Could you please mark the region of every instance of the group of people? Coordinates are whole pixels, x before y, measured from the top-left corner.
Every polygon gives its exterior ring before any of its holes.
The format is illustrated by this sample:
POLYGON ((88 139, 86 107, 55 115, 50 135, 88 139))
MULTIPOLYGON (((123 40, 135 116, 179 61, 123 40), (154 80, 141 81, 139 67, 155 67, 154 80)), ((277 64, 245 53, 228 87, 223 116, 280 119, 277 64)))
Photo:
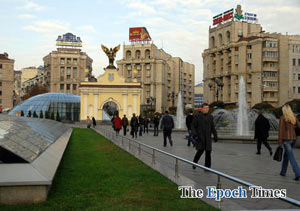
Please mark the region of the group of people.
MULTIPOLYGON (((148 134, 149 132, 150 119, 144 116, 140 115, 141 116, 136 116, 134 112, 133 115, 130 121, 130 126, 129 123, 128 119, 125 114, 122 119, 117 115, 112 118, 111 123, 112 121, 112 126, 116 132, 117 136, 118 135, 120 130, 123 128, 123 135, 126 136, 128 131, 129 131, 129 125, 131 128, 130 135, 131 135, 133 139, 134 137, 137 138, 137 136, 138 132, 140 137, 141 136, 146 133, 148 134)), ((153 120, 154 132, 154 136, 157 136, 158 134, 159 116, 155 115, 153 120)))
MULTIPOLYGON (((209 105, 205 103, 202 106, 202 111, 195 115, 191 112, 186 118, 186 124, 188 131, 188 147, 192 143, 197 151, 194 157, 193 162, 197 163, 204 152, 205 152, 205 167, 211 168, 212 134, 216 143, 218 140, 217 131, 216 131, 212 115, 209 112, 209 105)), ((284 147, 284 152, 280 174, 282 176, 286 175, 288 164, 289 161, 295 174, 295 179, 297 182, 300 178, 300 170, 292 150, 296 142, 297 136, 300 136, 300 122, 296 117, 288 104, 287 104, 282 107, 283 114, 280 118, 279 127, 278 144, 284 147)), ((261 146, 263 143, 269 152, 272 157, 273 151, 267 140, 269 136, 270 125, 268 119, 263 116, 262 112, 259 112, 255 124, 255 132, 254 137, 257 141, 257 154, 261 155, 261 146)), ((169 144, 173 147, 173 143, 171 135, 174 124, 173 118, 169 114, 167 110, 161 120, 157 115, 153 118, 154 136, 158 136, 159 123, 161 122, 160 127, 163 131, 163 146, 167 147, 167 139, 169 140, 169 144)), ((140 115, 138 118, 134 113, 130 121, 131 132, 132 138, 137 138, 137 132, 141 137, 143 132, 148 132, 148 126, 151 120, 140 115)), ((128 130, 129 122, 125 114, 122 119, 118 116, 116 116, 112 119, 113 127, 117 134, 118 135, 123 126, 123 133, 125 137, 128 130)), ((88 127, 91 127, 92 121, 88 118, 88 127)), ((92 117, 94 128, 96 124, 94 117, 92 117)), ((194 170, 197 167, 193 166, 194 170)))

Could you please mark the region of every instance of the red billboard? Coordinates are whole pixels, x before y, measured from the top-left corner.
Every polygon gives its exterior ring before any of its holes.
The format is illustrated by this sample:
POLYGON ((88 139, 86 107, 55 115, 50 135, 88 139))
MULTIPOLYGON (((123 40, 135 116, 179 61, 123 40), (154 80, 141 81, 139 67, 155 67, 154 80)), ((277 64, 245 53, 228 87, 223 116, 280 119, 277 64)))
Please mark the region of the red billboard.
POLYGON ((133 28, 129 28, 129 40, 130 42, 143 41, 151 41, 151 38, 146 28, 144 27, 135 27, 133 28))

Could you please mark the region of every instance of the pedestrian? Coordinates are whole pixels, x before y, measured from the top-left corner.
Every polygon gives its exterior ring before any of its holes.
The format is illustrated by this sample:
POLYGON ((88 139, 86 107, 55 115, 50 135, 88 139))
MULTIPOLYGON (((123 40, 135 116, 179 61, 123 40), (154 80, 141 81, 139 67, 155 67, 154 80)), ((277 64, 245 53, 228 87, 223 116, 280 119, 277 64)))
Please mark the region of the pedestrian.
POLYGON ((115 116, 114 114, 111 120, 113 130, 115 130, 114 120, 115 116))
POLYGON ((94 117, 92 117, 93 127, 94 129, 96 126, 96 121, 94 117))
POLYGON ((122 119, 123 134, 125 137, 126 135, 127 129, 128 123, 129 125, 128 120, 125 114, 124 115, 122 119))
POLYGON ((188 131, 188 142, 187 146, 190 146, 190 143, 192 143, 194 147, 195 145, 195 141, 192 134, 192 127, 193 115, 193 111, 191 110, 189 114, 186 118, 186 124, 188 131))
POLYGON ((167 110, 166 110, 161 122, 161 129, 163 129, 163 139, 164 141, 163 146, 166 147, 167 145, 167 137, 169 140, 169 142, 172 147, 173 145, 173 143, 171 137, 172 130, 174 127, 174 123, 173 118, 169 115, 167 110))
POLYGON ((150 119, 146 117, 144 117, 144 133, 146 133, 146 131, 148 135, 148 129, 148 128, 150 120, 150 119))
POLYGON ((90 120, 89 116, 87 116, 86 125, 87 123, 87 128, 90 128, 92 123, 91 118, 90 120))
POLYGON ((143 136, 142 135, 144 128, 144 119, 141 114, 138 119, 139 121, 139 127, 140 125, 139 132, 139 136, 143 136))
MULTIPOLYGON (((195 139, 196 140, 195 145, 197 152, 194 157, 194 158, 193 162, 197 163, 199 160, 204 151, 205 151, 205 166, 209 168, 211 167, 211 158, 212 144, 211 137, 212 133, 214 136, 214 140, 216 143, 218 139, 216 130, 214 125, 213 118, 211 114, 208 114, 209 110, 209 105, 205 103, 203 103, 202 108, 202 112, 201 112, 193 117, 192 128, 192 132, 195 139)), ((193 165, 193 169, 197 168, 193 165)))
POLYGON ((154 130, 154 136, 158 136, 158 134, 159 130, 158 132, 160 118, 159 118, 157 114, 156 113, 153 120, 154 130))
POLYGON ((258 116, 256 120, 255 121, 255 134, 254 139, 257 139, 257 153, 255 154, 261 154, 261 144, 263 143, 265 146, 269 151, 271 156, 272 156, 272 149, 268 142, 267 143, 267 139, 269 136, 270 125, 268 119, 263 116, 262 112, 258 112, 258 116))
POLYGON ((119 135, 119 131, 121 130, 122 126, 122 120, 121 119, 117 114, 113 121, 114 122, 114 126, 116 133, 116 135, 119 135))
POLYGON ((287 171, 288 163, 290 161, 293 170, 295 174, 295 176, 294 180, 298 181, 300 177, 300 170, 293 153, 293 148, 296 142, 296 137, 295 128, 300 128, 300 123, 296 118, 293 112, 288 104, 287 104, 282 107, 282 111, 283 115, 280 118, 279 126, 278 143, 284 147, 284 152, 281 171, 280 174, 281 176, 285 176, 287 171))
POLYGON ((131 134, 133 139, 134 137, 137 138, 137 134, 139 126, 138 120, 136 116, 135 117, 135 113, 133 113, 133 117, 132 117, 130 122, 131 128, 131 134))

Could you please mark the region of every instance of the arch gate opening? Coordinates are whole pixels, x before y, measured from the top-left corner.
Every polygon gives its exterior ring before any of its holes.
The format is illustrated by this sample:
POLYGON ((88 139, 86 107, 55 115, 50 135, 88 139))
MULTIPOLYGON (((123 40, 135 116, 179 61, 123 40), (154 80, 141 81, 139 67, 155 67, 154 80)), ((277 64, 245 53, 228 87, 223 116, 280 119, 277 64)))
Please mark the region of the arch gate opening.
POLYGON ((103 120, 110 120, 114 115, 118 115, 119 113, 118 105, 114 102, 112 101, 108 101, 110 102, 106 102, 103 106, 102 110, 104 114, 103 116, 102 114, 103 120))

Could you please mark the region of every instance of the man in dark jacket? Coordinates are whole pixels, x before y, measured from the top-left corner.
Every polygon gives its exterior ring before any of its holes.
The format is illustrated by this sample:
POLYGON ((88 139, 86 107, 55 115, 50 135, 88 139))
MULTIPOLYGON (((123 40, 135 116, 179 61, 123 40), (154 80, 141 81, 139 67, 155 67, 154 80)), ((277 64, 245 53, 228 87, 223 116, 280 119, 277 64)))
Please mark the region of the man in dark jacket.
POLYGON ((122 119, 123 135, 126 136, 126 132, 128 124, 128 120, 125 114, 124 113, 124 117, 122 119))
POLYGON ((172 143, 171 136, 172 130, 174 127, 174 123, 173 119, 169 114, 168 116, 168 111, 165 111, 165 114, 162 119, 161 124, 161 129, 163 129, 163 136, 164 142, 163 146, 166 147, 167 143, 167 137, 168 137, 170 145, 173 146, 173 141, 172 143))
POLYGON ((143 136, 142 135, 144 128, 144 119, 142 115, 140 115, 138 119, 140 128, 139 129, 139 136, 143 136))
MULTIPOLYGON (((209 109, 209 105, 205 103, 203 103, 202 108, 202 112, 201 112, 193 117, 192 128, 192 132, 194 137, 196 137, 196 142, 195 144, 197 152, 195 155, 193 162, 197 163, 199 160, 204 151, 205 151, 205 166, 209 168, 211 167, 211 156, 212 144, 211 137, 212 133, 214 136, 214 140, 216 143, 218 139, 217 137, 217 133, 214 124, 212 115, 208 114, 209 109)), ((193 170, 197 167, 193 166, 193 170)))
POLYGON ((263 143, 270 153, 271 156, 272 154, 272 149, 267 141, 269 134, 270 125, 268 119, 263 116, 262 112, 258 112, 258 116, 256 120, 255 121, 255 134, 254 139, 257 139, 257 153, 255 154, 261 154, 261 144, 263 143))
POLYGON ((131 128, 131 134, 133 139, 135 135, 135 138, 137 138, 137 134, 139 126, 138 120, 136 116, 135 117, 135 113, 133 113, 133 117, 132 117, 130 122, 131 128))
POLYGON ((195 145, 195 140, 193 139, 192 130, 193 113, 193 111, 191 110, 189 115, 186 118, 186 124, 188 131, 189 136, 188 137, 188 142, 187 146, 190 146, 191 141, 194 147, 195 145))
POLYGON ((154 136, 158 136, 158 134, 159 120, 160 120, 158 116, 155 114, 153 121, 154 127, 154 136))

